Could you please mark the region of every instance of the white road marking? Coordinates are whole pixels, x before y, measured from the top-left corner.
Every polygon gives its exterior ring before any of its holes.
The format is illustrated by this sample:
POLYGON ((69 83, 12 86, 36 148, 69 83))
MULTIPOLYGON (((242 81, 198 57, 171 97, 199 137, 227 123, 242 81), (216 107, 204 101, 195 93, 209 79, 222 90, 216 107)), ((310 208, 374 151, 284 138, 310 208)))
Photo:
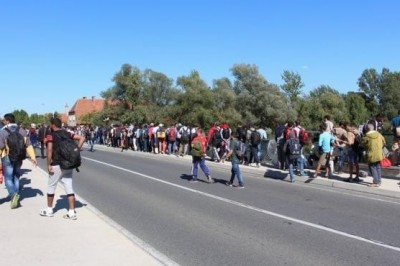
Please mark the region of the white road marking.
POLYGON ((324 231, 356 240, 378 246, 395 251, 400 252, 400 247, 390 245, 358 236, 334 229, 295 218, 284 215, 259 208, 239 202, 221 197, 197 190, 176 184, 163 180, 144 174, 121 167, 86 157, 82 157, 90 161, 108 166, 146 178, 155 181, 188 191, 204 196, 224 202, 268 215, 286 220, 324 231))
MULTIPOLYGON (((392 201, 378 198, 374 198, 377 197, 385 197, 387 196, 377 194, 373 194, 375 197, 365 196, 364 195, 348 193, 344 192, 345 188, 335 187, 330 187, 330 189, 326 189, 319 187, 318 188, 315 184, 311 184, 314 186, 310 186, 309 184, 305 184, 298 182, 297 185, 298 186, 306 187, 312 189, 324 191, 326 192, 339 194, 351 196, 360 198, 373 201, 377 201, 385 203, 389 203, 397 205, 400 205, 400 201, 392 201)), ((149 159, 157 160, 161 158, 158 156, 152 156, 154 154, 148 154, 151 155, 144 158, 149 159)), ((102 151, 111 152, 115 150, 111 150, 111 151, 100 146, 102 151)), ((271 178, 271 179, 268 180, 271 182, 281 182, 281 180, 277 180, 271 178)), ((230 170, 230 166, 226 165, 219 165, 219 167, 222 167, 229 168, 230 170)), ((250 177, 260 179, 259 177, 249 176, 250 177)), ((367 193, 365 192, 355 191, 358 193, 367 193)), ((139 155, 147 155, 146 153, 142 153, 139 155)), ((219 172, 220 169, 215 170, 219 172)), ((257 173, 255 173, 253 171, 252 175, 257 173)), ((256 169, 250 169, 253 170, 258 170, 256 169)), ((181 162, 183 161, 179 161, 177 162, 181 162)))

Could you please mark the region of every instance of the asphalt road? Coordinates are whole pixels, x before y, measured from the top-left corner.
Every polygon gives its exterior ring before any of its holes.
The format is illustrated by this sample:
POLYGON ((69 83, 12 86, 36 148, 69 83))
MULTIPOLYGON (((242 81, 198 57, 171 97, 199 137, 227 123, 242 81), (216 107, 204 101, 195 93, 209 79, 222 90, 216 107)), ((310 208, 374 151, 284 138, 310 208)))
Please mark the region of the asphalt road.
MULTIPOLYGON (((191 184, 188 180, 191 167, 190 160, 163 155, 145 154, 131 151, 125 152, 115 149, 99 147, 95 152, 83 151, 83 165, 80 172, 75 174, 75 191, 104 214, 172 260, 181 265, 400 265, 400 200, 359 193, 352 193, 333 188, 324 189, 312 184, 292 183, 265 177, 265 173, 260 169, 242 169, 245 173, 245 189, 237 189, 225 186, 225 181, 230 177, 230 165, 208 162, 212 175, 218 181, 213 184, 202 182, 191 184)), ((199 178, 205 178, 200 171, 199 178)))

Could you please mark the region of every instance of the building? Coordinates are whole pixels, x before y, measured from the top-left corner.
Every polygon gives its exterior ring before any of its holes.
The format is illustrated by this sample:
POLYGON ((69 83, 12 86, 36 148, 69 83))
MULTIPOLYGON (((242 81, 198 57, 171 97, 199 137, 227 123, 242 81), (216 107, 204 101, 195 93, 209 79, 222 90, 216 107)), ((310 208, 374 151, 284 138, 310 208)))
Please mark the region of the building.
POLYGON ((82 117, 91 113, 96 112, 103 110, 105 102, 105 100, 103 99, 98 99, 93 96, 90 98, 84 97, 80 99, 78 99, 68 113, 68 126, 71 127, 78 126, 76 125, 82 124, 81 121, 82 117))

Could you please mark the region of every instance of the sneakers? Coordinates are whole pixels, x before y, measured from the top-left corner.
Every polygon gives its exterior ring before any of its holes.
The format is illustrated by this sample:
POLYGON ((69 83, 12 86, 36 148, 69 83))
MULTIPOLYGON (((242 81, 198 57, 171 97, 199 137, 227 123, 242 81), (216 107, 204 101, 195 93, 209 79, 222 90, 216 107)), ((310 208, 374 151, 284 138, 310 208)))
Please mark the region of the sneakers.
POLYGON ((77 220, 77 218, 76 214, 71 215, 71 214, 68 213, 64 215, 63 218, 66 219, 73 220, 77 220))
POLYGON ((42 209, 39 214, 42 216, 47 217, 54 217, 54 213, 53 212, 48 210, 49 209, 42 209))
POLYGON ((227 183, 226 181, 226 185, 232 187, 234 185, 232 183, 228 181, 227 183))
POLYGON ((213 178, 209 175, 207 176, 208 182, 209 183, 214 183, 215 182, 213 178))
POLYGON ((18 207, 20 196, 18 193, 16 193, 12 196, 11 201, 11 209, 14 209, 18 207))
POLYGON ((238 184, 240 185, 235 186, 236 188, 241 189, 245 188, 243 184, 238 184))
POLYGON ((193 178, 189 181, 192 183, 197 183, 198 182, 197 178, 193 178))

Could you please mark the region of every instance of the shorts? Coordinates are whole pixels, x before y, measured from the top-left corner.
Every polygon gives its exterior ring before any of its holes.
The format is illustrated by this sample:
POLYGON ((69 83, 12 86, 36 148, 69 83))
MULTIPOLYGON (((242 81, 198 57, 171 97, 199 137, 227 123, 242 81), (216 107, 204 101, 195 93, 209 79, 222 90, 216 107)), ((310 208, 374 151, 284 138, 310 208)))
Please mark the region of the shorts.
POLYGON ((48 185, 47 192, 49 194, 55 194, 55 192, 58 182, 60 182, 63 184, 65 191, 67 195, 72 194, 74 194, 72 183, 72 179, 73 169, 67 169, 69 170, 61 169, 59 165, 54 165, 56 166, 52 166, 54 173, 53 175, 49 175, 48 185))
POLYGON ((322 153, 319 159, 318 164, 326 166, 327 165, 328 165, 330 157, 330 153, 322 153))
POLYGON ((348 163, 351 164, 358 164, 359 160, 359 153, 353 150, 354 149, 349 149, 348 152, 348 163))

